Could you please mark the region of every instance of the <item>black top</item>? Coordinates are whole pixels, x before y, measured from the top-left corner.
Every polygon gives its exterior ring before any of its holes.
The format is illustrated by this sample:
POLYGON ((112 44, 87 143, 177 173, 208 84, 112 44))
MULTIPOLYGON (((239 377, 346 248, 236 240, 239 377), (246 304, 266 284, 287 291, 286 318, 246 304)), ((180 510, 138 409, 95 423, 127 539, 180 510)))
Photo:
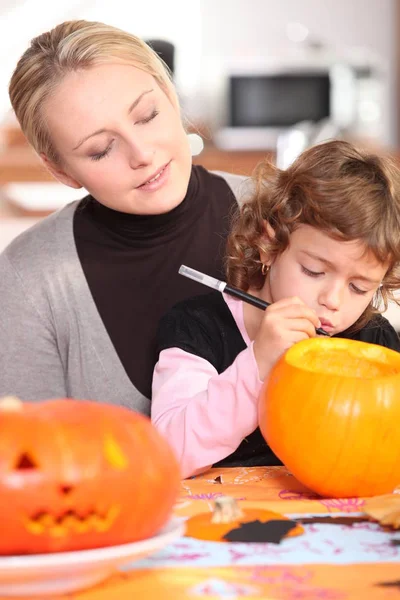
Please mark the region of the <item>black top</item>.
MULTIPOLYGON (((165 349, 176 347, 205 359, 220 373, 224 372, 234 361, 238 354, 247 347, 233 317, 231 312, 220 292, 213 292, 206 295, 198 296, 176 305, 160 322, 157 337, 158 341, 157 350, 158 354, 165 349)), ((251 435, 247 437, 231 455, 220 461, 217 465, 226 467, 241 466, 274 465, 282 464, 265 442, 258 427, 251 435)), ((380 345, 400 352, 400 344, 398 335, 388 321, 379 314, 361 330, 352 334, 343 333, 333 337, 344 337, 380 345)))
POLYGON ((90 196, 84 199, 76 211, 74 219, 74 234, 78 255, 94 301, 121 362, 134 386, 146 397, 150 399, 152 375, 155 362, 155 333, 160 318, 177 302, 189 297, 208 292, 207 288, 178 274, 179 267, 184 264, 217 278, 222 278, 226 236, 229 229, 229 217, 237 202, 230 188, 222 177, 210 173, 201 166, 193 166, 186 196, 182 203, 167 214, 145 216, 122 213, 104 206, 90 196))

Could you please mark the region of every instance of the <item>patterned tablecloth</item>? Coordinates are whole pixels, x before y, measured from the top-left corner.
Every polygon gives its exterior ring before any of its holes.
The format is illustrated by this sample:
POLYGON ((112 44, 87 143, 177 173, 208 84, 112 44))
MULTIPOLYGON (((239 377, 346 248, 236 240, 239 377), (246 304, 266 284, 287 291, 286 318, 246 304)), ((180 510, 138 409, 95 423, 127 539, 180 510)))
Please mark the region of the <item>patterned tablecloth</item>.
POLYGON ((139 600, 222 599, 298 599, 315 600, 400 598, 400 533, 385 530, 375 523, 351 518, 361 515, 364 503, 364 499, 322 499, 308 491, 283 467, 258 467, 254 468, 213 469, 205 474, 182 482, 182 494, 174 510, 177 516, 184 518, 212 509, 214 499, 222 495, 234 496, 242 508, 260 507, 303 520, 307 514, 305 533, 298 537, 285 538, 279 544, 259 543, 226 543, 206 542, 183 537, 153 556, 135 563, 99 586, 83 592, 57 598, 73 600, 139 600), (327 517, 347 517, 331 524, 327 517))

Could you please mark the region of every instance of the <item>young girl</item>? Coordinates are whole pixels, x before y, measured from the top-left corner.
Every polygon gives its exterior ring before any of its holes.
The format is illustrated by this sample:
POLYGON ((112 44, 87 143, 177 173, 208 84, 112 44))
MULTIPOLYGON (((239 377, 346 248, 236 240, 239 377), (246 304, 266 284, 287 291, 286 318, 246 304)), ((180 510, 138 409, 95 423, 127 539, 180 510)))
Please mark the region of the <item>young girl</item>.
POLYGON ((332 141, 312 148, 303 153, 291 167, 284 172, 265 162, 256 170, 254 195, 240 210, 228 240, 227 279, 229 283, 274 304, 265 311, 218 292, 193 298, 176 305, 161 321, 158 334, 159 356, 153 377, 152 418, 155 425, 170 441, 181 463, 183 478, 198 473, 217 463, 221 466, 271 465, 280 463, 263 439, 259 430, 257 401, 261 387, 278 358, 296 342, 316 335, 316 327, 322 327, 331 335, 367 341, 400 351, 399 338, 389 322, 378 313, 378 306, 386 306, 394 291, 400 287, 400 173, 388 159, 362 153, 344 141, 332 141))

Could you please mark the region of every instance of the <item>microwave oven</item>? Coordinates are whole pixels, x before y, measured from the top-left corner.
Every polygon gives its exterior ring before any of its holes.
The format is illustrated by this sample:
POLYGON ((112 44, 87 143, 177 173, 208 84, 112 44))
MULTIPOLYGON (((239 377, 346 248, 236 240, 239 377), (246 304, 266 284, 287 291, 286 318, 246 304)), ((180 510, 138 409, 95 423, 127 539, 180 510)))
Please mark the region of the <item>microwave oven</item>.
POLYGON ((225 116, 223 126, 216 132, 215 141, 217 146, 227 149, 262 149, 275 147, 280 134, 284 133, 300 123, 307 123, 313 126, 327 121, 338 130, 349 128, 354 120, 355 98, 355 89, 352 70, 343 65, 337 65, 315 68, 304 66, 293 68, 232 72, 227 75, 224 96, 225 116))

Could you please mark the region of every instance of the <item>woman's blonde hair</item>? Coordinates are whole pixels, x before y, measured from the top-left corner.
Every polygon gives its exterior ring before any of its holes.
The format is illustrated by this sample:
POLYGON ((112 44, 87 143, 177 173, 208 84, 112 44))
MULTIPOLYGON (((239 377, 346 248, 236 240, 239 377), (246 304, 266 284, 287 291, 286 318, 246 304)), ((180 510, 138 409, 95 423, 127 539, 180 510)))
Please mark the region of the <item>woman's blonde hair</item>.
POLYGON ((306 224, 317 228, 335 239, 345 241, 360 240, 365 244, 366 252, 371 251, 379 262, 390 264, 385 277, 371 304, 356 324, 356 328, 362 327, 382 305, 385 310, 389 300, 395 300, 392 293, 400 288, 400 171, 389 157, 382 157, 358 150, 349 143, 342 141, 330 141, 313 147, 304 152, 287 170, 280 170, 267 160, 259 164, 253 175, 255 188, 253 197, 237 211, 228 241, 227 266, 227 278, 229 283, 246 291, 250 288, 260 289, 265 281, 259 252, 265 252, 272 260, 288 247, 290 235, 300 224, 306 224), (270 225, 275 233, 273 239, 266 236, 265 223, 270 225))
POLYGON ((113 61, 132 65, 152 75, 158 84, 169 97, 172 102, 178 107, 176 92, 168 68, 158 55, 141 39, 129 33, 102 23, 77 20, 62 23, 51 30, 40 35, 32 40, 30 45, 18 62, 10 81, 9 92, 11 103, 23 132, 37 153, 42 153, 55 162, 59 162, 59 158, 53 145, 43 114, 42 106, 66 74, 70 72, 89 68, 96 65, 113 61))

